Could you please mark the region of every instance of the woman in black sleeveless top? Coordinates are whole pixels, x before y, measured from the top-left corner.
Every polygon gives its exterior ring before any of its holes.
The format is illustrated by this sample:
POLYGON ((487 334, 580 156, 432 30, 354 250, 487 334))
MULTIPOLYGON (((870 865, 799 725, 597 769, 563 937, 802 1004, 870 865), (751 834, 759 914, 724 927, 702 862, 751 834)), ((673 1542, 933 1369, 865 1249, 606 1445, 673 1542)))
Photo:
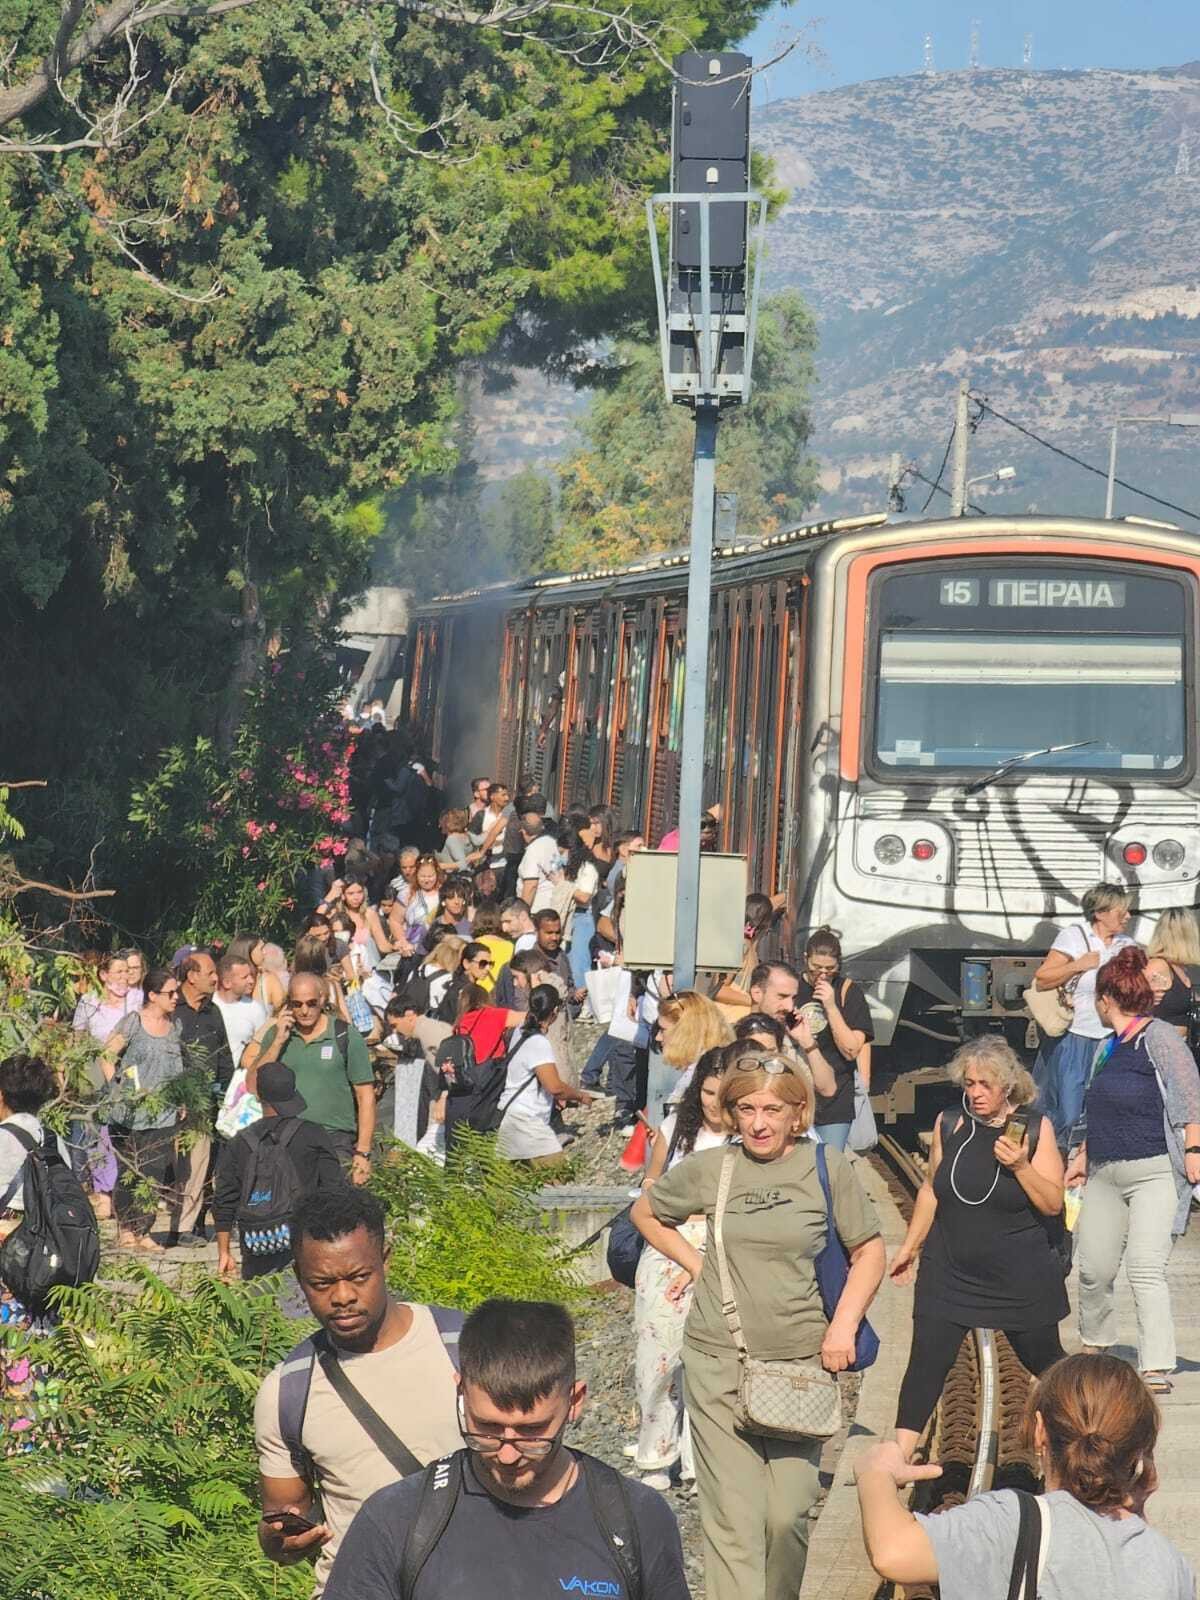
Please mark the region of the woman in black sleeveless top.
POLYGON ((1023 1364, 1037 1375, 1063 1355, 1057 1326, 1068 1311, 1062 1260, 1050 1236, 1063 1206, 1063 1165, 1049 1120, 1024 1109, 1034 1099, 1034 1084, 1010 1047, 998 1035, 984 1035, 963 1045, 948 1067, 949 1076, 964 1087, 963 1108, 943 1112, 934 1131, 928 1175, 918 1196, 907 1234, 889 1269, 894 1281, 909 1282, 918 1259, 912 1347, 899 1398, 896 1438, 906 1456, 910 1456, 936 1403, 965 1333, 978 1326, 1004 1330, 1023 1364), (1007 1137, 1006 1126, 1015 1118, 1025 1125, 1020 1142, 1007 1137))
POLYGON ((1174 1026, 1181 1035, 1187 1037, 1193 1002, 1193 991, 1200 979, 1200 926, 1192 909, 1173 908, 1164 912, 1159 918, 1147 947, 1147 977, 1156 1000, 1153 1016, 1174 1026))

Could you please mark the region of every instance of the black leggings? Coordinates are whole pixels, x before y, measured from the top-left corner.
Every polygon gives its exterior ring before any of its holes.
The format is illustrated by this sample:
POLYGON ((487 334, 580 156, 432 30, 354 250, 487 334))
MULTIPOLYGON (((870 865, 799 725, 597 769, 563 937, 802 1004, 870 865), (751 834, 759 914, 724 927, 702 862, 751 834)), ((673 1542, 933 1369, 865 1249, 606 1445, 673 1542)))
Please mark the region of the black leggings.
MULTIPOLYGON (((922 1313, 914 1317, 911 1353, 899 1394, 897 1428, 921 1433, 934 1409, 969 1327, 922 1313)), ((1021 1331, 1004 1331, 1016 1355, 1031 1373, 1038 1375, 1064 1356, 1057 1322, 1021 1331)))

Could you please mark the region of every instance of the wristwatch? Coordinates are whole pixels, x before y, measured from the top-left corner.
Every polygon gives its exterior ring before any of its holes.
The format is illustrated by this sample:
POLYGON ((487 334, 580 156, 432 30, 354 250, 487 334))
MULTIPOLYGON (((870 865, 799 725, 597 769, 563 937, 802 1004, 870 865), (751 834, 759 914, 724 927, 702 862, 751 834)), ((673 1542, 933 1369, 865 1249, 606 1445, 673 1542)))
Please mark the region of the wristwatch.
POLYGON ((1185 1147, 1185 1154, 1195 1154, 1200 1155, 1200 1145, 1193 1145, 1185 1147))
POLYGON ((371 1161, 371 1155, 369 1151, 364 1151, 356 1149, 353 1152, 353 1156, 356 1157, 371 1161))

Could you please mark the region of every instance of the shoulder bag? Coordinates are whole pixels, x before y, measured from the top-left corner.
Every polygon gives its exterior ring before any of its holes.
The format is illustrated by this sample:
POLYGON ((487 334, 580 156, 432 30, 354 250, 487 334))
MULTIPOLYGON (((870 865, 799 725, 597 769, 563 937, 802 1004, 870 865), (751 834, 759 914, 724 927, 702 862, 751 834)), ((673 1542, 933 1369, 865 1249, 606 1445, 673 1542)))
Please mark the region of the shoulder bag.
POLYGON ((790 1440, 833 1437, 842 1426, 840 1390, 836 1378, 822 1367, 819 1358, 772 1360, 754 1359, 748 1351, 730 1277, 723 1239, 723 1218, 739 1150, 730 1149, 723 1160, 714 1215, 714 1242, 717 1256, 723 1312, 737 1352, 740 1369, 739 1391, 735 1411, 738 1426, 752 1435, 790 1440))
POLYGON ((1038 1600, 1038 1592, 1049 1552, 1051 1529, 1051 1509, 1044 1496, 1033 1496, 1026 1491, 1016 1490, 1019 1503, 1019 1525, 1006 1600, 1038 1600))
MULTIPOLYGON (((1068 1031, 1074 1018, 1073 989, 1077 979, 1073 979, 1053 990, 1040 990, 1034 982, 1030 984, 1023 996, 1026 1007, 1042 1034, 1050 1038, 1059 1038, 1068 1031)), ((1078 925, 1084 939, 1084 954, 1090 947, 1090 942, 1082 925, 1078 925)))

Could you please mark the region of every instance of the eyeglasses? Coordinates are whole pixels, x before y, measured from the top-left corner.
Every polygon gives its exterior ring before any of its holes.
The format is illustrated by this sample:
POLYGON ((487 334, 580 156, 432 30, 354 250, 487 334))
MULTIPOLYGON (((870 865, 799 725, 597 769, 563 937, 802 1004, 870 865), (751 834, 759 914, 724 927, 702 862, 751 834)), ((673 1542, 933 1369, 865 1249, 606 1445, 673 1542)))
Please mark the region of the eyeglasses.
POLYGON ((509 1438, 472 1432, 467 1430, 465 1404, 460 1392, 457 1403, 460 1434, 469 1450, 484 1455, 494 1455, 507 1445, 511 1445, 520 1454, 530 1460, 545 1459, 561 1441, 564 1433, 571 1420, 569 1414, 555 1435, 550 1437, 534 1438, 517 1437, 509 1438))
POLYGON ((479 957, 474 960, 473 965, 479 968, 490 968, 493 964, 491 958, 479 957))
POLYGON ((753 1071, 760 1071, 772 1076, 785 1074, 796 1075, 794 1065, 784 1057, 779 1055, 758 1056, 753 1054, 738 1057, 735 1065, 738 1070, 753 1071))
POLYGON ((294 1010, 305 1009, 321 1009, 325 1003, 321 999, 305 1000, 296 999, 289 1002, 294 1010))

